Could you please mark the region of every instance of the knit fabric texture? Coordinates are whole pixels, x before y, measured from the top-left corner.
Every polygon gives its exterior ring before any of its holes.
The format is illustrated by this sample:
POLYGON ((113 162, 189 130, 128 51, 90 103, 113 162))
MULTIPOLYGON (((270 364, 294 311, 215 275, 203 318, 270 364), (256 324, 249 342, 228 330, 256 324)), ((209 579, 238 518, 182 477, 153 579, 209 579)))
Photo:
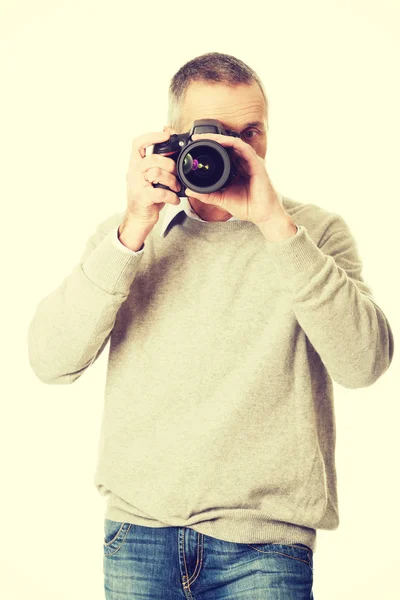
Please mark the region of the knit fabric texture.
POLYGON ((343 217, 320 207, 282 197, 284 208, 299 228, 296 234, 282 241, 269 242, 254 223, 233 219, 221 223, 189 217, 186 210, 172 208, 167 226, 162 218, 148 236, 140 253, 128 249, 118 241, 117 232, 125 213, 117 212, 100 223, 87 242, 80 261, 53 292, 39 302, 28 330, 29 363, 39 379, 46 384, 70 384, 83 375, 110 342, 102 420, 94 485, 106 499, 105 516, 110 519, 150 527, 185 526, 218 539, 239 543, 303 543, 316 551, 316 531, 337 529, 339 521, 335 451, 335 419, 332 381, 352 390, 372 385, 390 366, 394 349, 393 335, 387 319, 362 275, 362 263, 355 240, 343 217))

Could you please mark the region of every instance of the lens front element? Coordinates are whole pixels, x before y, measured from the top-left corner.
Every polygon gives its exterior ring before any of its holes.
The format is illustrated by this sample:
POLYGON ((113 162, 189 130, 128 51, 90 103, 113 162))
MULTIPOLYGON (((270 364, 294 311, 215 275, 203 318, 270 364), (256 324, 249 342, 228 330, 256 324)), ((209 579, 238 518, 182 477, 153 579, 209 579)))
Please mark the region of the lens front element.
POLYGON ((196 191, 202 190, 208 193, 215 191, 222 187, 226 183, 230 170, 230 160, 225 148, 216 142, 212 141, 203 141, 190 144, 182 152, 178 161, 178 172, 186 185, 196 191))

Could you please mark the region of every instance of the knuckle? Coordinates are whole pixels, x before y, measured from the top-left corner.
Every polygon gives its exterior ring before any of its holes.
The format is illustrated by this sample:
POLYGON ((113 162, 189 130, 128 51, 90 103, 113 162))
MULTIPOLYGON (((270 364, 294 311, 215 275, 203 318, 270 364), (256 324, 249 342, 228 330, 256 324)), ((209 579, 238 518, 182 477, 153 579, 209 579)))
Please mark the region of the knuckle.
POLYGON ((170 172, 173 172, 174 169, 176 164, 174 160, 172 158, 163 156, 162 159, 162 165, 164 169, 170 172))
POLYGON ((175 161, 172 158, 157 154, 152 154, 154 155, 150 155, 151 161, 152 163, 169 172, 174 172, 176 165, 175 161))
POLYGON ((158 165, 159 165, 161 161, 159 160, 162 158, 161 155, 160 155, 156 153, 154 155, 154 153, 149 155, 145 158, 148 158, 149 163, 153 165, 153 166, 158 165))
POLYGON ((132 148, 136 150, 137 150, 142 147, 146 147, 149 143, 149 133, 148 133, 138 136, 132 140, 132 148))
POLYGON ((158 169, 162 168, 165 163, 163 162, 163 158, 161 155, 155 154, 153 155, 152 155, 148 158, 151 158, 150 163, 151 163, 153 167, 158 169))

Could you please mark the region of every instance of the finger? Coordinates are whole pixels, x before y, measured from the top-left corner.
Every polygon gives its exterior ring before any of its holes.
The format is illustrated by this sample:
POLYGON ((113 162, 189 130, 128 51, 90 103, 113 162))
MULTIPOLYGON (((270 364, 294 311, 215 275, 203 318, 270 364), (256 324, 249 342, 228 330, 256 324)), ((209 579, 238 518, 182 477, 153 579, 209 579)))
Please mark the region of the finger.
POLYGON ((252 176, 262 174, 262 168, 255 150, 248 144, 239 138, 225 135, 204 133, 206 134, 196 134, 192 135, 192 140, 195 141, 208 138, 219 143, 223 146, 233 148, 237 153, 247 164, 247 175, 252 176))
POLYGON ((146 148, 156 143, 168 140, 170 137, 170 133, 163 131, 159 132, 148 133, 141 136, 135 139, 132 143, 132 150, 131 157, 134 162, 143 158, 146 156, 146 148))
POLYGON ((143 173, 151 168, 157 168, 161 171, 162 170, 175 174, 176 170, 176 163, 173 159, 160 155, 156 154, 152 154, 140 160, 138 167, 140 173, 143 173))
POLYGON ((173 191, 177 193, 181 191, 181 186, 176 178, 173 174, 155 167, 149 169, 144 173, 146 182, 149 182, 148 185, 159 183, 166 185, 173 191))
POLYGON ((172 158, 166 157, 163 155, 156 154, 152 154, 144 157, 143 159, 139 159, 138 163, 135 167, 139 173, 143 173, 151 168, 155 168, 171 173, 175 174, 176 170, 176 162, 172 158))

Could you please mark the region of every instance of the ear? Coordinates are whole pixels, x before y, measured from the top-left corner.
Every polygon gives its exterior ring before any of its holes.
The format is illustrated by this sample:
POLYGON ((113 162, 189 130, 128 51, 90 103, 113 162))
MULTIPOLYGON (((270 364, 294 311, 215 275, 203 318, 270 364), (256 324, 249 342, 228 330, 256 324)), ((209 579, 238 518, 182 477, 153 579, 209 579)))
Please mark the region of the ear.
POLYGON ((165 125, 163 129, 165 131, 169 133, 170 135, 177 134, 177 132, 170 127, 166 125, 165 125))

